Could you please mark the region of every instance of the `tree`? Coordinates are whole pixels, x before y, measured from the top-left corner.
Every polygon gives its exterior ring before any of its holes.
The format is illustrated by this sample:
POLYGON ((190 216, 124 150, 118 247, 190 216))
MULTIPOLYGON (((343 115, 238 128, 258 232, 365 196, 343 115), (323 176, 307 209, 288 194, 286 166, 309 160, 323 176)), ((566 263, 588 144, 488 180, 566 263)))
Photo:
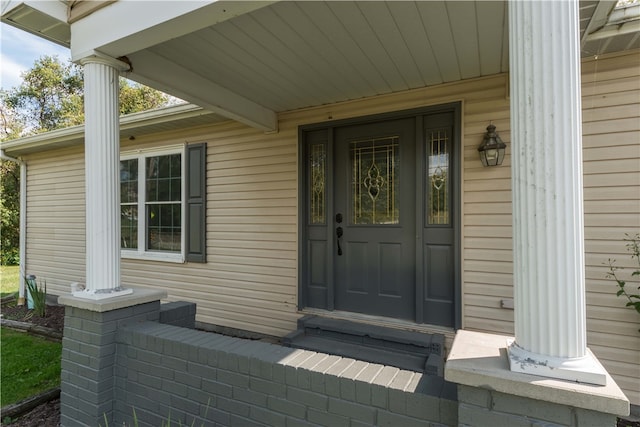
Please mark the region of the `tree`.
POLYGON ((19 138, 24 130, 24 126, 21 120, 17 116, 14 109, 6 103, 7 91, 0 91, 0 141, 4 141, 19 138))
POLYGON ((83 119, 82 101, 83 91, 83 78, 81 68, 73 64, 65 65, 60 62, 57 57, 45 55, 36 60, 33 67, 21 76, 23 80, 22 84, 16 88, 11 89, 7 94, 5 102, 15 113, 29 133, 38 133, 82 123, 83 119))
POLYGON ((167 95, 149 87, 135 83, 131 83, 124 78, 120 78, 120 90, 119 94, 120 114, 123 115, 141 111, 145 111, 161 107, 167 105, 169 100, 167 95))
MULTIPOLYGON (((32 68, 22 74, 22 84, 0 94, 0 104, 3 116, 12 117, 14 125, 4 127, 13 131, 1 134, 2 140, 13 139, 21 136, 48 131, 84 123, 84 93, 82 68, 72 63, 64 64, 55 56, 45 55, 36 60, 32 68)), ((120 114, 126 114, 158 108, 169 104, 169 97, 160 91, 120 78, 120 114)))
MULTIPOLYGON (((82 68, 71 63, 64 65, 57 57, 45 55, 36 60, 32 68, 21 75, 23 83, 7 91, 0 91, 0 141, 4 141, 84 123, 83 86, 83 77, 82 68)), ((0 168, 0 241, 2 253, 0 261, 4 265, 11 265, 19 263, 19 166, 15 162, 3 161, 0 168)), ((120 114, 127 114, 161 107, 169 104, 169 97, 163 93, 145 86, 129 82, 120 77, 120 114)))
POLYGON ((16 162, 8 161, 2 161, 0 164, 0 245, 1 249, 0 262, 1 265, 16 265, 19 261, 19 167, 16 162))

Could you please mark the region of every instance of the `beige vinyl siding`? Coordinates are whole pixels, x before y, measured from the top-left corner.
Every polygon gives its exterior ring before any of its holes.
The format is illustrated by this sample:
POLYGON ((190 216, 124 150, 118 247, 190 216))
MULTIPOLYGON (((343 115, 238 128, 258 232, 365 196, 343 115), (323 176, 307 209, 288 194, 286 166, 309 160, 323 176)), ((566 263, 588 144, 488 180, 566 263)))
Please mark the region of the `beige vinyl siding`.
MULTIPOLYGON (((302 125, 452 102, 462 101, 462 226, 461 235, 463 328, 513 335, 513 310, 501 308, 501 300, 513 297, 510 158, 511 140, 507 75, 498 75, 344 103, 279 114, 279 132, 266 134, 233 122, 123 141, 122 151, 193 142, 207 142, 207 264, 173 263, 144 260, 122 259, 123 284, 162 288, 168 291, 169 300, 191 300, 198 304, 197 321, 281 336, 296 328, 298 281, 298 127, 302 125), (490 121, 508 146, 503 167, 482 168, 476 150, 490 121)), ((615 296, 615 284, 604 277, 607 269, 602 264, 610 257, 617 258, 621 266, 632 267, 621 238, 640 229, 640 124, 638 100, 640 96, 640 52, 629 56, 616 56, 583 63, 584 174, 588 344, 634 403, 640 405, 640 338, 638 316, 615 296)), ((28 271, 53 280, 52 292, 65 292, 70 281, 84 281, 84 211, 83 156, 80 148, 53 151, 29 156, 28 271)))
MULTIPOLYGON (((609 258, 616 259, 616 265, 627 268, 620 274, 627 280, 634 265, 622 239, 628 234, 640 233, 640 52, 630 55, 585 61, 582 66, 584 194, 587 325, 587 340, 589 346, 633 403, 640 405, 640 317, 633 309, 624 307, 626 301, 614 295, 617 289, 613 281, 605 277, 608 269, 605 264, 609 258)), ((627 285, 636 290, 638 279, 627 285)))
MULTIPOLYGON (((207 142, 207 264, 189 263, 183 264, 125 259, 122 263, 123 282, 167 289, 170 300, 184 300, 197 302, 197 319, 201 322, 281 336, 293 330, 297 317, 297 145, 295 129, 268 135, 234 122, 226 123, 170 139, 160 137, 162 145, 188 142, 207 142)), ((158 137, 128 143, 122 150, 157 147, 158 137)))
POLYGON ((85 212, 84 179, 84 153, 81 146, 30 155, 27 159, 27 228, 26 251, 27 255, 26 274, 36 274, 38 279, 46 280, 48 293, 58 295, 69 291, 69 284, 73 281, 84 282, 85 272, 85 212))

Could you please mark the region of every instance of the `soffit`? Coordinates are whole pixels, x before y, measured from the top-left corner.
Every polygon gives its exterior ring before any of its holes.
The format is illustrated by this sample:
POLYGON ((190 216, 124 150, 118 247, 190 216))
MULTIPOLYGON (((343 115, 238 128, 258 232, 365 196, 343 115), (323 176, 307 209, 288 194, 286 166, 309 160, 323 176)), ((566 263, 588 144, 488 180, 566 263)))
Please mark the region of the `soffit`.
MULTIPOLYGON (((153 23, 147 30, 126 35, 119 26, 118 36, 102 45, 98 43, 113 25, 111 21, 126 12, 132 3, 119 1, 99 8, 87 17, 93 25, 86 34, 89 40, 94 33, 97 45, 85 45, 113 57, 127 56, 134 68, 127 77, 226 116, 263 129, 275 129, 275 113, 351 100, 484 76, 508 71, 508 34, 507 3, 502 1, 328 1, 287 1, 272 3, 203 2, 202 12, 195 11, 190 21, 197 30, 189 31, 190 25, 153 23)), ((613 24, 609 20, 615 13, 615 0, 582 0, 580 4, 580 37, 583 57, 605 54, 640 47, 640 31, 635 29, 640 22, 638 17, 623 16, 613 24)), ((56 25, 39 22, 23 4, 3 16, 3 20, 30 28, 47 37, 44 27, 55 29, 56 25)), ((152 7, 159 8, 179 8, 180 3, 158 2, 152 7)))
MULTIPOLYGON (((200 99, 190 99, 189 94, 198 89, 183 90, 169 87, 167 80, 186 86, 198 79, 209 80, 272 111, 279 112, 328 104, 484 76, 508 71, 508 34, 507 3, 500 1, 337 2, 287 2, 273 4, 241 15, 212 26, 158 44, 138 52, 124 52, 133 64, 134 71, 131 77, 147 84, 158 85, 164 90, 195 103, 203 103, 200 99), (188 73, 167 77, 169 61, 187 69, 188 73)), ((638 32, 626 31, 601 40, 593 36, 605 28, 608 17, 615 5, 616 1, 581 1, 580 6, 580 32, 584 57, 640 47, 638 32)))
MULTIPOLYGON (((232 92, 274 111, 279 112, 384 94, 508 71, 508 44, 506 3, 486 1, 476 2, 313 2, 287 2, 273 4, 180 37, 149 47, 143 51, 125 53, 133 65, 133 78, 149 84, 160 83, 164 90, 171 91, 163 81, 169 80, 186 85, 195 80, 177 75, 170 79, 164 74, 170 61, 186 69, 198 77, 214 81, 232 92)), ((181 91, 177 88, 176 96, 183 98, 197 89, 181 91)))
POLYGON ((25 31, 39 36, 53 42, 66 47, 70 47, 71 34, 70 27, 67 21, 67 2, 62 0, 43 2, 42 1, 37 4, 37 8, 25 2, 12 0, 10 1, 2 2, 2 21, 25 31))

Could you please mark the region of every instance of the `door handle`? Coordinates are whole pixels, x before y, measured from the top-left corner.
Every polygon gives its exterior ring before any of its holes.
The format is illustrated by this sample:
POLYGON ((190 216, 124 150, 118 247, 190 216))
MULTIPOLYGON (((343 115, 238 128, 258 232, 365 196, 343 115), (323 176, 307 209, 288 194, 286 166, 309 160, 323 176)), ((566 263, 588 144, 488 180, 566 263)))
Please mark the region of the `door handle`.
POLYGON ((341 256, 342 254, 342 250, 340 242, 340 240, 343 235, 343 228, 339 226, 339 227, 336 228, 337 243, 338 255, 341 256))

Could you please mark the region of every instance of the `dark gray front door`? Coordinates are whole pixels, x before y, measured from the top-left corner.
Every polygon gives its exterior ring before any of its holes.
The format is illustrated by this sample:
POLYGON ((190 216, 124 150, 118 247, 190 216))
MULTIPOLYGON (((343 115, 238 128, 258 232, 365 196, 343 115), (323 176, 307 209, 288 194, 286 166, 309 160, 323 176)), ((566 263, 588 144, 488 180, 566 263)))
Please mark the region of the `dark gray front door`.
POLYGON ((301 130, 301 199, 300 284, 300 306, 328 310, 349 311, 457 328, 460 322, 460 213, 459 172, 457 167, 460 163, 460 104, 450 105, 310 126, 301 130))
POLYGON ((336 244, 334 249, 335 299, 335 309, 398 318, 415 320, 416 207, 415 194, 415 119, 402 119, 345 127, 336 129, 334 148, 334 222, 336 244))

